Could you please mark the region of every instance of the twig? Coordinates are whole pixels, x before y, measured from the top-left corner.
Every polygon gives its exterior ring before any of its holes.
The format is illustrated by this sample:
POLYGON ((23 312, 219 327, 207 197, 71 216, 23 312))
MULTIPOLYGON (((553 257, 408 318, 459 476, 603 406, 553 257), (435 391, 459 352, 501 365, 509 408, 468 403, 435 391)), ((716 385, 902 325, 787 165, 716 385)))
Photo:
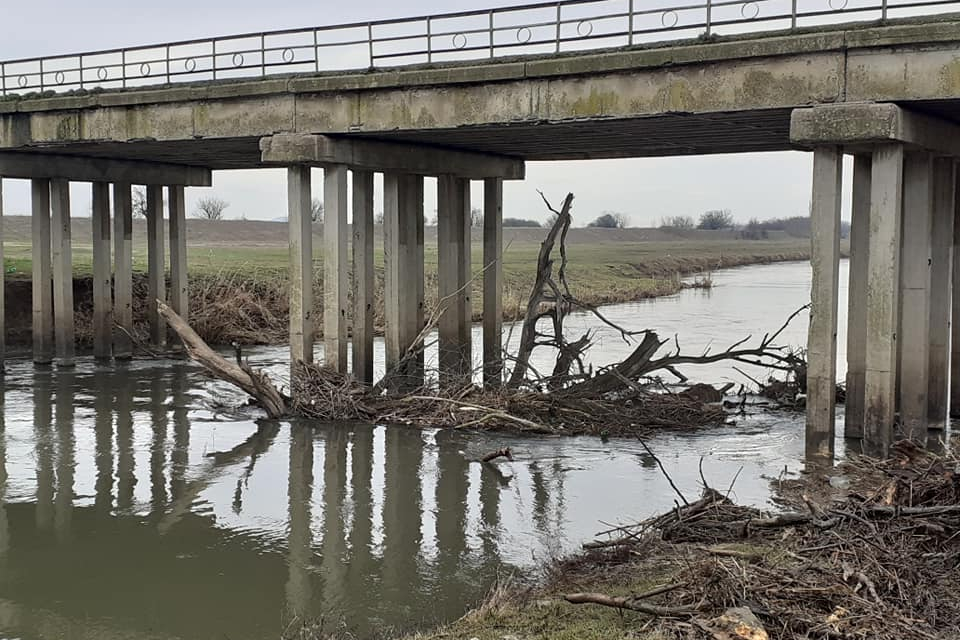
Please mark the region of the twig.
POLYGON ((678 495, 685 506, 690 506, 690 504, 674 483, 672 479, 666 471, 659 458, 654 454, 643 440, 643 439, 638 438, 639 441, 648 454, 653 458, 658 465, 661 471, 677 495, 678 495))

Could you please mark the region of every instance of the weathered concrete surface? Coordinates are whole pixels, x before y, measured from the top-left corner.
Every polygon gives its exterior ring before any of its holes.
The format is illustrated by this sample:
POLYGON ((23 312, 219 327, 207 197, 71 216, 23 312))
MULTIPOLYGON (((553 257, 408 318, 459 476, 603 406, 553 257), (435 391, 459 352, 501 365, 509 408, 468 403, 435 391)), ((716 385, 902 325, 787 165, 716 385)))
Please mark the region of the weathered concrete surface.
POLYGON ((132 337, 133 331, 132 259, 132 186, 128 183, 115 183, 114 189, 114 320, 117 325, 114 335, 114 357, 118 359, 132 359, 133 351, 132 337))
POLYGON ((323 321, 325 350, 324 355, 324 365, 345 374, 348 369, 347 357, 348 331, 348 291, 349 287, 348 254, 348 169, 345 165, 331 165, 324 168, 324 228, 323 232, 324 288, 324 306, 323 321))
POLYGON ((295 366, 296 362, 313 363, 314 320, 312 316, 313 302, 313 263, 312 240, 312 196, 310 167, 295 166, 288 169, 288 210, 290 277, 290 309, 289 313, 290 333, 291 367, 295 366))
POLYGON ((112 331, 113 327, 111 261, 110 240, 111 242, 110 185, 105 182, 95 182, 92 186, 92 203, 91 207, 92 223, 93 300, 94 356, 98 359, 109 359, 112 354, 112 331))
POLYGON ((502 236, 503 180, 491 178, 484 181, 483 220, 483 373, 484 385, 488 388, 498 388, 503 381, 502 328, 503 309, 502 304, 503 264, 502 258, 503 244, 502 236))
POLYGON ((931 22, 851 27, 833 26, 806 33, 762 35, 702 43, 674 43, 661 47, 455 65, 152 88, 0 103, 0 150, 42 144, 47 151, 69 148, 71 153, 186 163, 218 169, 260 166, 258 138, 280 132, 363 135, 493 153, 534 160, 661 155, 789 149, 789 113, 794 107, 866 100, 916 102, 946 118, 960 116, 960 22, 953 18, 931 22))
POLYGON ((73 292, 73 274, 69 183, 62 179, 55 179, 50 181, 51 215, 51 232, 53 271, 53 300, 55 343, 58 366, 74 366, 75 343, 73 292))
POLYGON ((928 410, 929 427, 941 430, 946 427, 948 406, 949 380, 950 321, 951 311, 953 244, 955 197, 955 164, 953 158, 936 158, 934 162, 934 193, 931 260, 931 292, 929 330, 930 336, 928 410))
POLYGON ((352 344, 352 375, 359 381, 366 384, 372 384, 374 375, 373 369, 375 272, 374 267, 374 176, 372 171, 353 171, 352 187, 353 191, 352 205, 353 212, 352 237, 353 291, 352 344))
POLYGON ((32 209, 31 223, 32 231, 32 294, 33 362, 39 364, 48 364, 52 362, 53 352, 53 311, 52 288, 50 181, 45 179, 36 179, 31 181, 32 209))
POLYGON ((848 302, 846 398, 844 414, 844 437, 849 438, 861 438, 863 434, 864 408, 864 384, 866 368, 867 286, 868 270, 870 199, 872 162, 870 155, 859 155, 854 159, 852 193, 852 214, 850 234, 850 253, 848 295, 848 302))

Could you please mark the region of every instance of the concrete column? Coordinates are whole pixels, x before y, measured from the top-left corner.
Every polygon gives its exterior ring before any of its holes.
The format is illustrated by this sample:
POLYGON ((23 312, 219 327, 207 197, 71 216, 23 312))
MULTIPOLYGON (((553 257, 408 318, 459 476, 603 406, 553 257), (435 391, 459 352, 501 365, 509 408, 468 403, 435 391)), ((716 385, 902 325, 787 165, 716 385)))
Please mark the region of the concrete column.
POLYGON ((3 242, 4 238, 3 227, 3 189, 2 178, 0 178, 0 373, 4 372, 5 364, 5 273, 6 272, 4 260, 3 242))
POLYGON ((324 360, 327 367, 346 373, 347 367, 348 249, 348 203, 347 199, 348 183, 348 168, 344 165, 329 165, 324 168, 324 223, 323 230, 324 252, 324 360))
POLYGON ((470 278, 470 197, 468 180, 449 176, 441 176, 438 180, 438 273, 439 298, 445 306, 439 322, 439 359, 441 383, 459 383, 468 379, 472 369, 471 346, 471 325, 470 288, 467 284, 470 278))
POLYGON ((51 191, 53 284, 53 301, 56 354, 59 366, 74 366, 74 335, 73 282, 71 238, 69 182, 63 179, 55 179, 50 182, 51 191))
POLYGON ((290 290, 289 295, 291 364, 300 361, 307 363, 313 362, 313 287, 311 174, 309 166, 293 166, 288 168, 288 216, 290 264, 290 290))
POLYGON ((373 383, 374 302, 374 174, 368 171, 353 171, 353 257, 354 303, 352 331, 352 374, 359 381, 369 385, 373 383))
POLYGON ((35 179, 31 181, 32 197, 32 218, 31 222, 32 240, 32 297, 33 361, 38 364, 50 364, 53 358, 53 318, 51 246, 50 179, 35 179))
POLYGON ((130 359, 133 354, 132 336, 133 330, 132 273, 132 198, 131 185, 127 183, 116 183, 114 187, 114 320, 119 327, 114 332, 114 358, 119 359, 130 359))
POLYGON ((163 186, 152 185, 147 187, 147 201, 146 205, 148 253, 148 290, 147 313, 150 332, 150 344, 158 346, 165 344, 166 331, 165 323, 159 313, 157 306, 157 300, 166 301, 165 257, 163 227, 163 186))
POLYGON ((808 344, 806 454, 808 459, 819 458, 832 459, 834 451, 835 417, 837 310, 838 304, 840 219, 843 154, 838 147, 821 147, 814 151, 812 208, 811 213, 811 256, 812 274, 810 318, 808 344))
POLYGON ((850 254, 848 287, 847 362, 844 437, 858 439, 863 437, 864 403, 864 383, 866 367, 866 331, 870 201, 872 161, 870 155, 859 155, 854 158, 852 215, 850 235, 850 254))
MULTIPOLYGON (((389 173, 384 175, 384 220, 386 363, 388 372, 397 369, 403 356, 416 339, 423 326, 423 177, 389 173)), ((418 357, 405 363, 398 377, 401 388, 415 388, 423 383, 423 353, 418 357)))
POLYGON ((899 270, 904 154, 903 146, 897 143, 878 146, 874 153, 872 165, 867 290, 867 363, 865 381, 864 448, 866 454, 885 455, 890 444, 895 415, 895 384, 897 368, 897 345, 899 294, 899 270))
POLYGON ((955 183, 954 161, 950 158, 936 158, 933 167, 933 208, 931 266, 931 289, 929 329, 930 345, 929 360, 928 427, 940 429, 946 428, 949 390, 949 353, 953 247, 955 183))
MULTIPOLYGON (((170 254, 170 307, 185 320, 189 321, 188 270, 187 264, 186 227, 185 188, 181 185, 170 185, 168 189, 168 215, 170 254)), ((181 342, 171 331, 169 342, 172 347, 178 350, 182 348, 181 342)))
MULTIPOLYGON (((960 294, 952 290, 951 301, 951 320, 950 393, 949 412, 951 418, 960 418, 960 294)), ((952 288, 960 287, 960 179, 957 179, 955 186, 952 275, 952 288)))
POLYGON ((483 265, 484 269, 483 282, 483 355, 484 385, 488 388, 496 388, 502 384, 503 369, 502 354, 502 288, 503 284, 502 247, 502 203, 503 181, 497 177, 484 180, 483 265))
POLYGON ((900 417, 905 435, 917 442, 926 442, 928 408, 930 293, 931 280, 930 271, 933 197, 932 158, 929 153, 906 154, 903 167, 903 213, 900 270, 900 329, 899 333, 900 417))
POLYGON ((110 203, 110 185, 104 182, 95 182, 92 186, 92 231, 93 253, 93 314, 94 356, 98 359, 110 359, 112 351, 112 341, 113 319, 111 294, 110 203))

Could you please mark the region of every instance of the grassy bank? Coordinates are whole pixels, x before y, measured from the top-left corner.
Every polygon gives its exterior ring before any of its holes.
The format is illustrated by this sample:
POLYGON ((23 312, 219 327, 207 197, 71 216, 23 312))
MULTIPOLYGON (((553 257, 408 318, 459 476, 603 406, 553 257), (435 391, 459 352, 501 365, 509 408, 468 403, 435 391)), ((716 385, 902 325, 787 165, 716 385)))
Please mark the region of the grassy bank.
MULTIPOLYGON (((808 239, 741 240, 728 232, 671 234, 656 230, 595 230, 573 229, 568 246, 570 284, 574 295, 589 304, 615 303, 673 294, 682 287, 678 277, 742 265, 806 259, 810 253, 808 239)), ((288 309, 287 293, 288 253, 283 239, 284 223, 221 222, 197 226, 191 221, 188 251, 190 277, 191 323, 209 342, 279 343, 286 341, 288 309)), ((509 320, 522 314, 532 284, 542 230, 527 229, 506 232, 504 244, 504 317, 509 320)), ((15 223, 5 242, 10 339, 29 338, 30 287, 21 284, 29 280, 31 247, 26 238, 18 238, 15 223)), ((75 228, 73 250, 78 337, 88 341, 92 263, 92 254, 82 228, 75 228)), ((134 239, 135 294, 138 324, 145 319, 142 312, 146 304, 146 249, 144 239, 136 232, 134 239)), ((425 251, 426 303, 428 308, 436 303, 437 250, 432 231, 428 229, 425 251)), ((383 327, 383 250, 378 241, 375 260, 377 287, 375 314, 377 327, 383 327)), ((321 242, 316 238, 315 318, 322 315, 323 285, 321 242)), ((472 247, 472 270, 479 275, 483 267, 482 247, 476 237, 472 247)), ((482 294, 479 276, 473 290, 474 320, 480 320, 482 294)), ((83 227, 79 219, 74 227, 83 227)))

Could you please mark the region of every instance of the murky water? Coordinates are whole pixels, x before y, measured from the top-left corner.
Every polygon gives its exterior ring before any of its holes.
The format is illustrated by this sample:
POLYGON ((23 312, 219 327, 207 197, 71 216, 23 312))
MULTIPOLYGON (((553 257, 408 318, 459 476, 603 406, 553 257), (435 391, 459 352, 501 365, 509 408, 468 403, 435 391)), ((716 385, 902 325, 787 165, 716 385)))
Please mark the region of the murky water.
MULTIPOLYGON (((672 505, 675 498, 653 461, 636 442, 582 438, 538 438, 350 425, 256 423, 249 411, 229 408, 239 396, 186 362, 146 361, 105 369, 85 360, 74 370, 36 370, 23 359, 8 367, 0 432, 0 638, 275 638, 296 618, 341 622, 362 637, 392 629, 409 629, 457 617, 483 596, 497 575, 535 567, 539 561, 571 550, 613 521, 639 518, 672 505), (501 445, 513 447, 517 461, 492 468, 473 461, 501 445)), ((696 351, 774 329, 808 298, 809 266, 783 263, 716 273, 713 292, 687 291, 669 299, 605 308, 608 317, 634 328, 656 327, 664 337, 679 332, 684 350, 696 351)), ((699 490, 698 460, 711 483, 725 488, 742 466, 734 491, 740 502, 761 505, 768 501, 770 479, 799 468, 803 447, 801 419, 761 414, 744 418, 735 427, 655 437, 650 443, 682 490, 693 497, 699 490)), ((598 329, 600 360, 616 360, 630 349, 612 330, 598 329)), ((250 353, 255 362, 282 366, 283 349, 265 349, 250 353)), ((803 344, 806 329, 805 316, 784 333, 784 343, 803 344)), ((710 382, 732 377, 728 368, 712 366, 697 373, 710 382)))

